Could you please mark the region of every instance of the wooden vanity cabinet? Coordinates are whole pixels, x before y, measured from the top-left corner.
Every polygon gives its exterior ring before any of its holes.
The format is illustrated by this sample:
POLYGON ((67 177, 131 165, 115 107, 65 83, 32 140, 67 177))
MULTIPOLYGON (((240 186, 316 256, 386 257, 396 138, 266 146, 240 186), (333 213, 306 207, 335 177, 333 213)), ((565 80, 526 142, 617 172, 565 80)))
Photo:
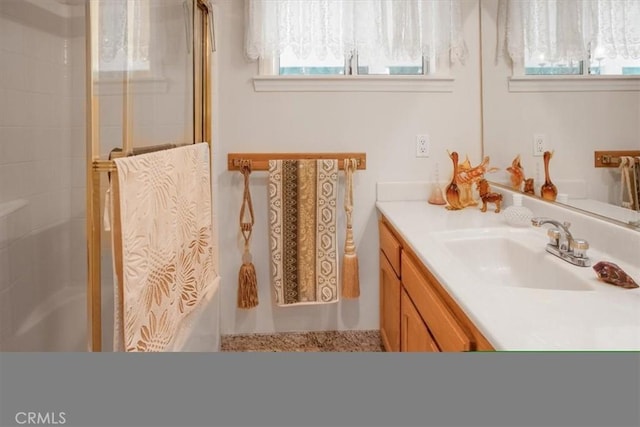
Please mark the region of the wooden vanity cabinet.
POLYGON ((491 345, 430 272, 423 264, 383 216, 379 222, 380 242, 380 328, 383 344, 386 351, 436 352, 487 351, 493 350, 491 345))

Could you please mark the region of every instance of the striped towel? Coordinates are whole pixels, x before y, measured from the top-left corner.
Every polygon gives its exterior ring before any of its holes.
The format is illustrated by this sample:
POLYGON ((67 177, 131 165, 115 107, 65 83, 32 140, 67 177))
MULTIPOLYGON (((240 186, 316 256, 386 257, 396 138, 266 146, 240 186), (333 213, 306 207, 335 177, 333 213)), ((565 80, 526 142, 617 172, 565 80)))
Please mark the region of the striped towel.
POLYGON ((337 302, 339 298, 338 285, 338 256, 336 223, 338 160, 271 160, 269 164, 269 209, 271 264, 272 283, 276 296, 276 303, 281 306, 330 303, 337 302))

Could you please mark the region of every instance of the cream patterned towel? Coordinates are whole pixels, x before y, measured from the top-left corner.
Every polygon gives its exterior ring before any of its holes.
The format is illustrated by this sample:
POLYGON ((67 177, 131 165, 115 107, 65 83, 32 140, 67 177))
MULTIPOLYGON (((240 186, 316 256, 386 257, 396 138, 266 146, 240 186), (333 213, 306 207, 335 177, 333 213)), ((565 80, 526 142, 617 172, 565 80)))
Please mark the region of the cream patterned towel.
POLYGON ((336 230, 336 214, 338 160, 271 160, 269 164, 269 206, 271 265, 272 282, 275 292, 277 305, 290 305, 332 303, 339 300, 338 283, 338 254, 336 230))
POLYGON ((121 329, 114 332, 116 348, 128 351, 173 351, 175 343, 186 331, 190 315, 213 290, 217 276, 212 221, 210 165, 208 143, 201 143, 192 145, 119 159, 115 160, 118 178, 114 185, 114 249, 116 271, 121 290, 116 307, 116 326, 120 321, 121 329))

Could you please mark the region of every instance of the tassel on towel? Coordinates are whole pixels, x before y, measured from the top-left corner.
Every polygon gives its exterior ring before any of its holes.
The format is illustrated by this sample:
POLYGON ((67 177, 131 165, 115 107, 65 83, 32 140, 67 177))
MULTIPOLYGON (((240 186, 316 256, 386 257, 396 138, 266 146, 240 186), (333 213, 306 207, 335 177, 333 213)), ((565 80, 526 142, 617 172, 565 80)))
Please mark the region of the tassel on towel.
POLYGON ((352 222, 353 200, 353 174, 357 168, 357 159, 344 159, 345 181, 345 197, 346 225, 345 253, 343 259, 342 282, 342 295, 346 298, 358 298, 360 295, 358 257, 357 259, 356 248, 353 236, 352 222))
POLYGON ((244 242, 243 263, 239 271, 238 284, 237 307, 245 309, 252 308, 258 305, 257 282, 257 278, 255 269, 249 249, 249 243, 254 223, 254 215, 251 197, 249 187, 249 176, 251 172, 251 161, 243 161, 241 171, 244 177, 244 188, 243 201, 240 214, 240 227, 244 242), (245 209, 248 209, 249 221, 245 223, 245 209))

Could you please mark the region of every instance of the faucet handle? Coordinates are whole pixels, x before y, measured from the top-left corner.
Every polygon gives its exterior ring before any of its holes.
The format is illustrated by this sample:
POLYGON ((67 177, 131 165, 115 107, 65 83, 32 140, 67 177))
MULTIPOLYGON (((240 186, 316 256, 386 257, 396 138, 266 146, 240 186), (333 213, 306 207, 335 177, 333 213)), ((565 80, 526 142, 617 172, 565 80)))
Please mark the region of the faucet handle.
POLYGON ((560 232, 558 229, 554 228, 551 228, 547 229, 547 235, 549 238, 549 243, 555 246, 559 246, 560 232))
POLYGON ((586 252, 589 248, 589 244, 586 240, 582 239, 575 239, 571 241, 570 245, 570 249, 572 250, 575 257, 584 258, 586 258, 586 252))

